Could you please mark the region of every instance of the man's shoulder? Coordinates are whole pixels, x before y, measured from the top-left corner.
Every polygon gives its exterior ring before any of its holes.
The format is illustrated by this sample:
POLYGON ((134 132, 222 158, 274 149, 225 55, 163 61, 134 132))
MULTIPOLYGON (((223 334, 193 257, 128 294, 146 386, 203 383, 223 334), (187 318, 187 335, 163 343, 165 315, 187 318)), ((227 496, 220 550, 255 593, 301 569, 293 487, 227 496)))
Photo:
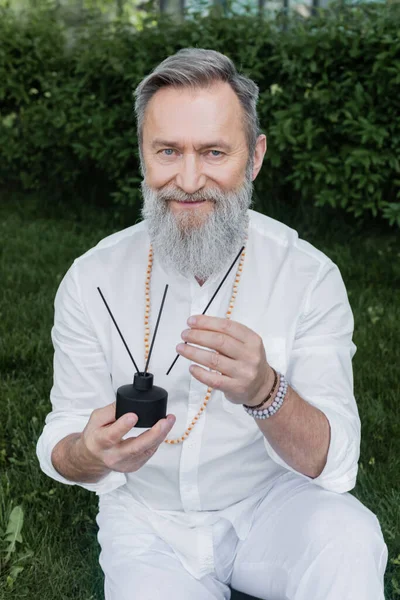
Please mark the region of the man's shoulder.
POLYGON ((110 234, 100 240, 92 247, 76 258, 74 262, 75 266, 89 266, 94 261, 100 260, 102 262, 107 262, 111 260, 118 259, 118 256, 124 253, 141 239, 147 236, 147 229, 144 220, 140 222, 110 234))
POLYGON ((263 241, 268 244, 276 245, 286 249, 290 249, 292 258, 313 264, 317 269, 331 260, 326 254, 307 241, 299 237, 298 233, 295 229, 280 221, 256 211, 249 209, 250 223, 253 231, 261 242, 263 241))

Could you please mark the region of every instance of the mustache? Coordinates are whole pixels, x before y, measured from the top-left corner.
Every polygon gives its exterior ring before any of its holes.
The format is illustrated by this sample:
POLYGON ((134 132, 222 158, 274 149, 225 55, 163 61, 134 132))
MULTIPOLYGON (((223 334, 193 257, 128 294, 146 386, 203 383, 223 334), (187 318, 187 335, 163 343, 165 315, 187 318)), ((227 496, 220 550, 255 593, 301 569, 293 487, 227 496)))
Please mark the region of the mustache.
POLYGON ((208 200, 216 202, 217 201, 221 201, 225 199, 227 195, 215 188, 212 189, 200 190, 191 194, 189 194, 177 188, 170 187, 157 192, 157 199, 165 201, 172 200, 178 201, 185 202, 208 200))

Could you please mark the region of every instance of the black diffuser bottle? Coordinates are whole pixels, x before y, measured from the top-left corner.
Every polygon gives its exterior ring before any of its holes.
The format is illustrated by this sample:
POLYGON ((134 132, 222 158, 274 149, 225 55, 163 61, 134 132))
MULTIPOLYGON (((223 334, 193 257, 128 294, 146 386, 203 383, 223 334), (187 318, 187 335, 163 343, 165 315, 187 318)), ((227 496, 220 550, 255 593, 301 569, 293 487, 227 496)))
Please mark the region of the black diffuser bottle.
POLYGON ((133 363, 137 371, 134 375, 133 383, 120 386, 117 391, 116 400, 116 420, 124 414, 132 412, 138 416, 138 420, 134 427, 139 428, 151 428, 161 419, 165 418, 167 414, 167 406, 168 392, 163 388, 153 385, 154 375, 146 370, 148 366, 160 319, 168 287, 168 285, 166 285, 148 357, 144 372, 139 370, 131 354, 123 336, 99 287, 97 288, 118 331, 133 363))
POLYGON ((129 412, 133 412, 139 417, 135 427, 144 428, 151 428, 161 419, 165 418, 167 414, 167 405, 168 393, 164 388, 153 385, 153 373, 143 372, 136 372, 134 376, 133 384, 124 385, 118 388, 116 399, 116 419, 129 412))

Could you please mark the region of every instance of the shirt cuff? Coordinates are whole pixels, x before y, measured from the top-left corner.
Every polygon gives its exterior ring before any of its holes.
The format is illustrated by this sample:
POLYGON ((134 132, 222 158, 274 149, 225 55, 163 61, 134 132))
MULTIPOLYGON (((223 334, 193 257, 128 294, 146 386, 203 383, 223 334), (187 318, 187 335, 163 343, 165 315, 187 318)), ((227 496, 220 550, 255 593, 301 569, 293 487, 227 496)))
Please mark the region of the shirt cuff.
POLYGON ((310 401, 310 403, 323 412, 329 421, 331 436, 327 459, 325 466, 323 470, 318 477, 314 478, 308 476, 295 469, 283 460, 281 456, 274 450, 264 435, 263 437, 265 446, 269 456, 275 462, 290 471, 327 490, 339 493, 347 492, 355 487, 358 470, 358 463, 360 452, 360 447, 354 439, 360 439, 349 424, 350 434, 343 425, 343 417, 331 408, 318 406, 310 401))
POLYGON ((54 480, 67 485, 77 485, 89 491, 93 491, 98 495, 106 494, 125 484, 126 480, 125 474, 116 471, 112 471, 99 481, 95 483, 77 482, 69 480, 62 476, 54 467, 51 460, 51 454, 57 443, 70 434, 82 432, 86 424, 87 420, 80 425, 75 418, 72 422, 64 423, 49 422, 44 428, 42 433, 37 442, 36 451, 40 466, 43 472, 54 480))

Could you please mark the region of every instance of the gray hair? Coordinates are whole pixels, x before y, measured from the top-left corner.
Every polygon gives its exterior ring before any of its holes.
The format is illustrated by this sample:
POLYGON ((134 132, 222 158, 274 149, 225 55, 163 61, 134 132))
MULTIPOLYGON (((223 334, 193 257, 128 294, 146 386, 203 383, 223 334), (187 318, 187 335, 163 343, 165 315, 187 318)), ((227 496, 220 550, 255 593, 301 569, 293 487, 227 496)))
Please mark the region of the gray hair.
POLYGON ((184 48, 160 63, 137 87, 134 93, 135 99, 135 108, 141 164, 142 159, 143 124, 146 107, 152 96, 161 88, 167 86, 195 88, 201 88, 218 81, 228 82, 236 94, 243 108, 244 114, 244 126, 249 152, 249 162, 252 162, 257 139, 260 133, 259 121, 256 108, 259 93, 259 89, 256 83, 250 79, 238 73, 234 64, 228 57, 216 51, 196 48, 184 48))

